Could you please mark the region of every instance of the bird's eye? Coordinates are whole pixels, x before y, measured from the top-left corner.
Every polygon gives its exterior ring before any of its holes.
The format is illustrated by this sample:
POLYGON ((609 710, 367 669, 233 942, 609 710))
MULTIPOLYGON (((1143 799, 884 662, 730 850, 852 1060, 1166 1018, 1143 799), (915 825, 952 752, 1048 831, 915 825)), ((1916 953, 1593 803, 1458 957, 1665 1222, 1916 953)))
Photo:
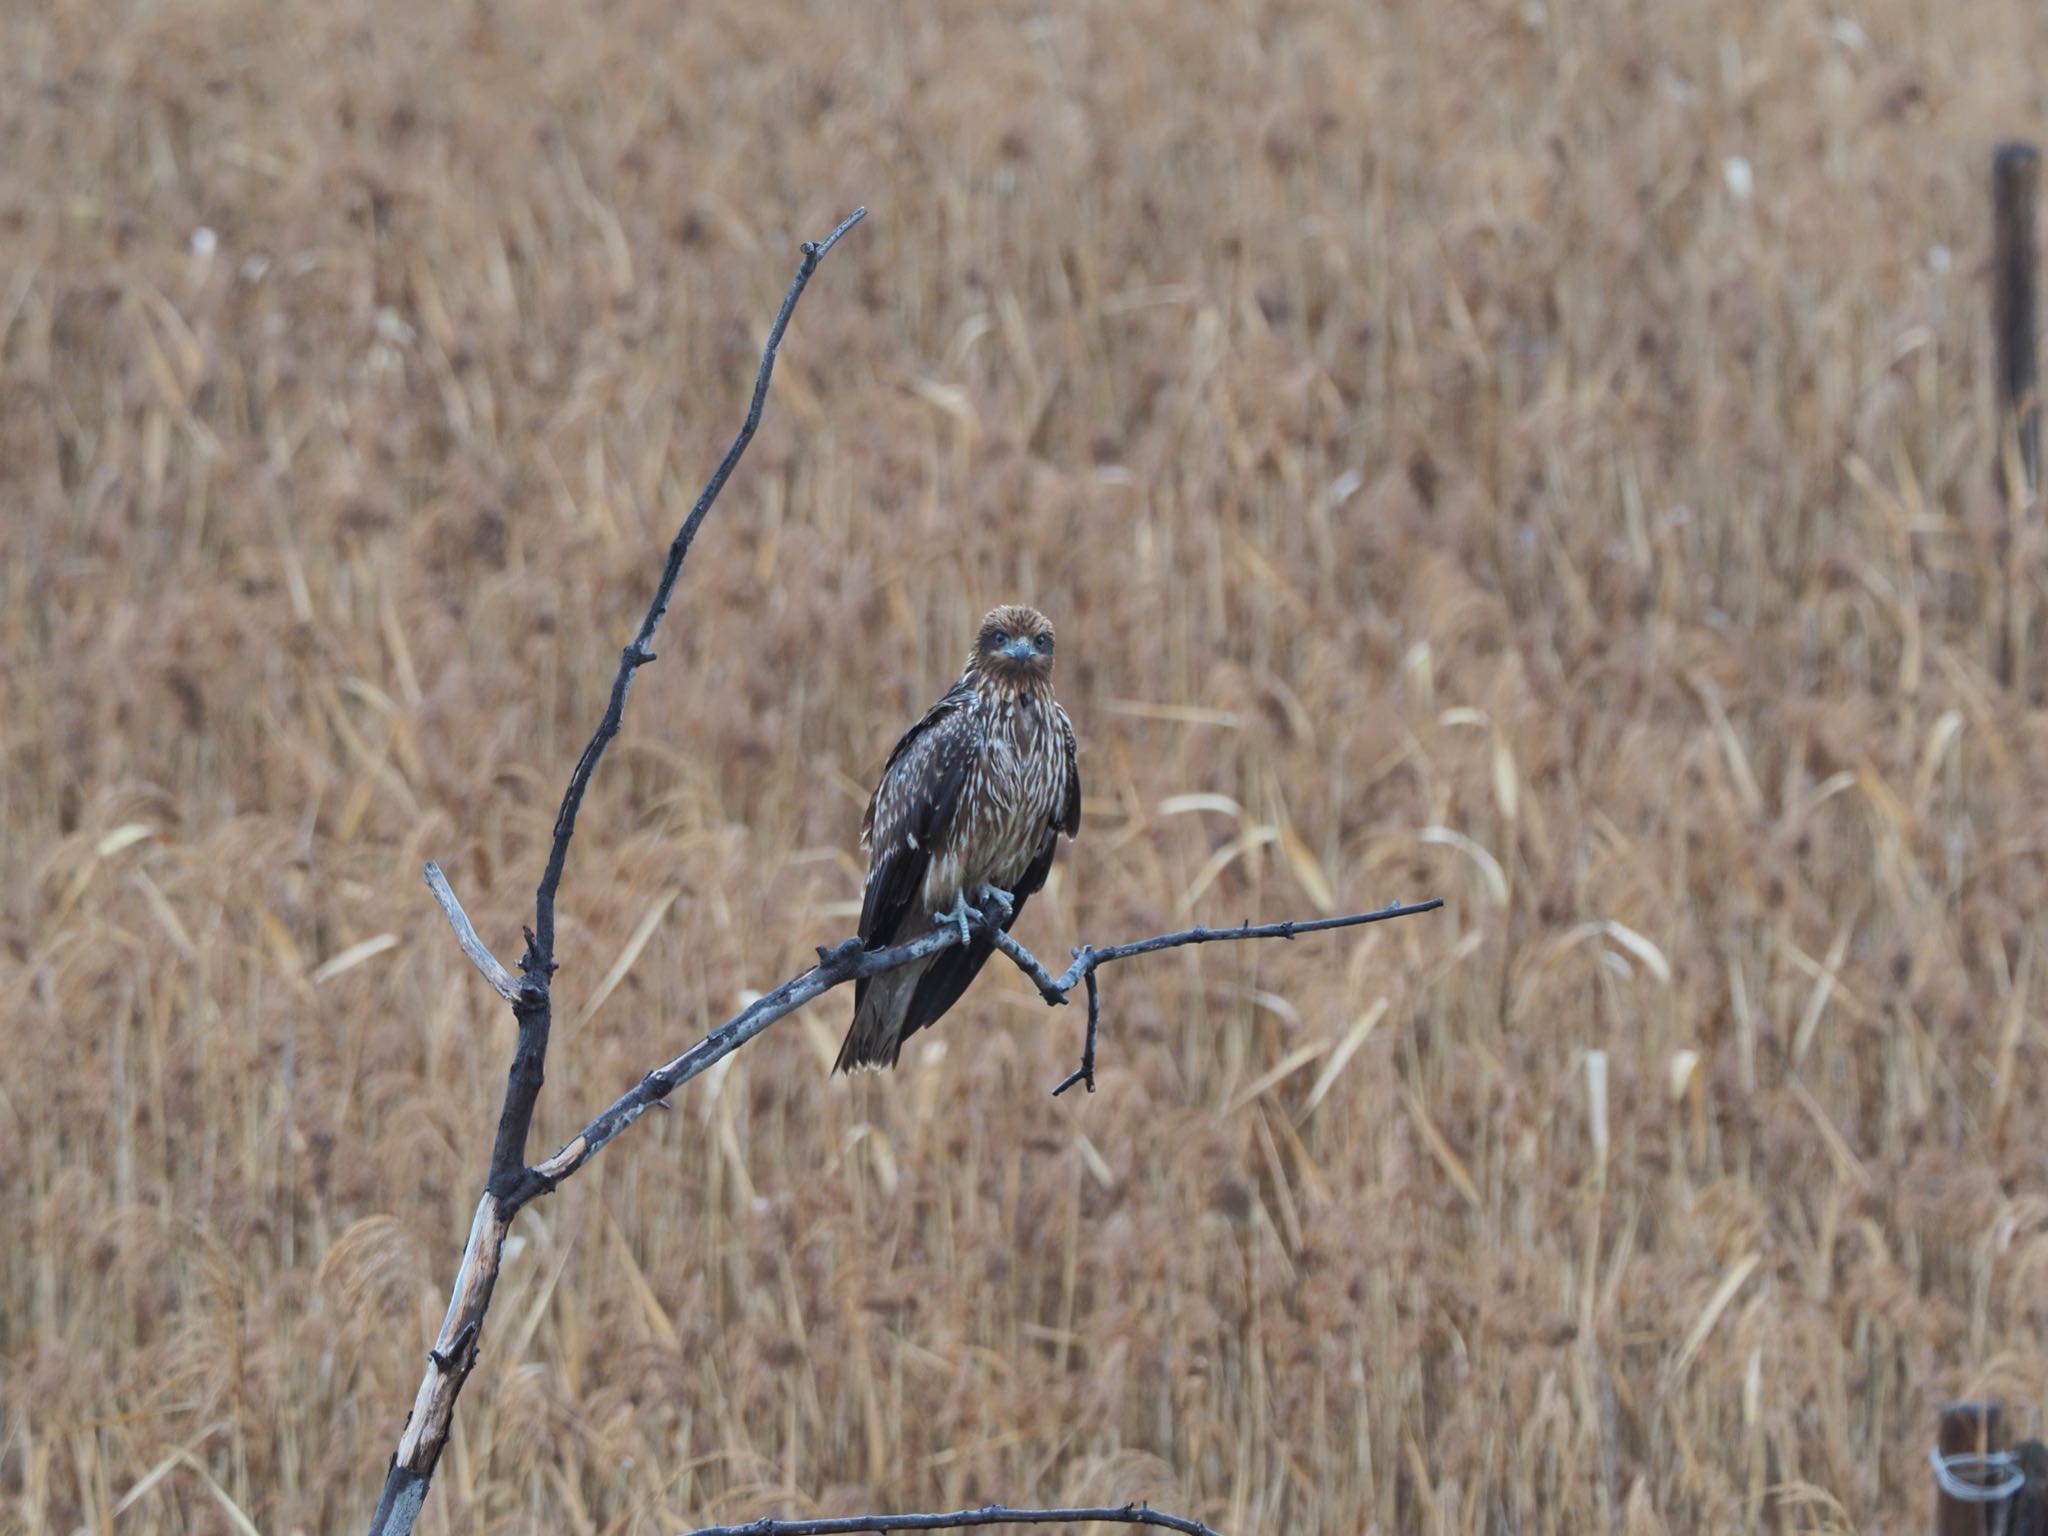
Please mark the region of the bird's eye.
POLYGON ((992 639, 995 646, 1000 647, 1007 645, 1009 640, 1007 632, 998 629, 993 635, 992 639))
POLYGON ((1036 647, 1040 652, 1049 652, 1053 649, 1054 639, 1050 633, 1042 633, 1037 636, 1035 641, 1036 647))

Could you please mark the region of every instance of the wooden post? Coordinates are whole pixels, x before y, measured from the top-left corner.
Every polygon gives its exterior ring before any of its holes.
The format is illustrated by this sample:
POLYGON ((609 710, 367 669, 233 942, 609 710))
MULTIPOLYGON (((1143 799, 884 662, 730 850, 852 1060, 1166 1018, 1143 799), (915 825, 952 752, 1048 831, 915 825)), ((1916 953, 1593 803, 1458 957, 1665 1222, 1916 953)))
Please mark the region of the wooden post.
MULTIPOLYGON (((1940 1457, 1983 1456, 2006 1449, 2001 1403, 1951 1403, 1940 1410, 1936 1447, 1940 1457)), ((1954 1496, 1937 1483, 1935 1505, 1934 1536, 2006 1536, 2009 1500, 1996 1503, 1977 1502, 1954 1496)))
POLYGON ((2016 1498, 2006 1536, 2048 1536, 2048 1446, 2039 1440, 2027 1440, 2013 1448, 2019 1459, 2019 1469, 2027 1481, 2016 1498))
POLYGON ((1992 159, 1992 192, 1994 227, 1992 318, 1996 351, 1997 434, 1994 479, 2002 494, 2006 521, 1999 535, 2000 587, 1994 654, 1997 675, 2002 683, 2011 686, 2027 641, 2028 618, 2020 610, 2026 582, 2016 569, 2019 551, 2032 546, 2018 522, 2033 507, 2039 473, 2040 419, 2036 341, 2036 194, 2039 158, 2032 143, 2013 141, 1998 145, 1992 159))
POLYGON ((2035 206, 2039 159, 2034 145, 2024 142, 2006 142, 1995 149, 1992 170, 1994 225, 1994 294, 1993 321, 1996 345, 2000 480, 2011 507, 2025 506, 2039 480, 2039 403, 2037 394, 2036 309, 2036 229, 2035 206), (2017 453, 2019 484, 2011 476, 2011 456, 2017 453))

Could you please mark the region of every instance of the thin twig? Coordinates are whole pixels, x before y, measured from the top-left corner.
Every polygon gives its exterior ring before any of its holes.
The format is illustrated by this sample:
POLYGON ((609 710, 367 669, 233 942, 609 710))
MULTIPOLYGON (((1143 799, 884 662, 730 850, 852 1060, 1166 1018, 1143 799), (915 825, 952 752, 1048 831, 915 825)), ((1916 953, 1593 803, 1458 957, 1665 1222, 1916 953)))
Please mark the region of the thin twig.
POLYGON ((1444 905, 1442 898, 1432 898, 1412 905, 1396 902, 1377 910, 1316 919, 1294 920, 1256 925, 1247 922, 1235 928, 1213 929, 1202 926, 1106 948, 1083 947, 1065 973, 1040 990, 1067 994, 1080 980, 1103 964, 1176 947, 1203 943, 1278 938, 1289 941, 1299 935, 1365 925, 1436 910, 1444 905))
POLYGON ((478 934, 466 914, 438 863, 430 860, 425 867, 425 881, 456 935, 458 945, 490 984, 506 1001, 515 1003, 520 999, 521 983, 495 956, 478 934))
POLYGON ((1077 1068, 1052 1089, 1052 1097, 1060 1096, 1078 1082, 1084 1084, 1090 1094, 1096 1091, 1095 1065, 1100 1022, 1100 993, 1096 973, 1091 969, 1085 976, 1088 1000, 1088 1015, 1081 1063, 1077 1068))
POLYGON ((1147 1526, 1181 1532, 1188 1536, 1217 1536, 1213 1529, 1200 1522, 1154 1510, 1144 1503, 1119 1506, 1050 1508, 1017 1508, 995 1505, 949 1512, 894 1515, 865 1515, 807 1520, 759 1520, 745 1524, 700 1528, 687 1536, 849 1536, 854 1533, 942 1530, 991 1525, 1099 1523, 1147 1526))

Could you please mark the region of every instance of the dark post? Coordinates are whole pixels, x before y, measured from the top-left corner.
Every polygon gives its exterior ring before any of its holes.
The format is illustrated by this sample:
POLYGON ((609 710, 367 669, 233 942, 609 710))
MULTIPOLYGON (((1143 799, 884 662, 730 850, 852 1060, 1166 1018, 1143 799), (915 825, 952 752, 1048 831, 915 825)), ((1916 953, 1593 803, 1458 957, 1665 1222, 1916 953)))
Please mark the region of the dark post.
POLYGON ((2048 1536, 2048 1446, 2039 1440, 2027 1440, 2015 1447, 2020 1473, 2026 1480, 2015 1500, 2006 1536, 2048 1536))
POLYGON ((2035 196, 2038 178, 2038 153, 2031 143, 2009 142, 1997 146, 1993 159, 1994 250, 1993 257, 1994 302, 1993 317, 1997 357, 1999 479, 2011 507, 2026 505, 2039 479, 2039 405, 2037 393, 2035 196), (2023 485, 2011 482, 2009 468, 2015 449, 2023 485))
POLYGON ((2010 686, 2026 649, 2026 620, 2020 609, 2025 585, 2015 570, 2017 551, 2029 546, 2017 519, 2033 505, 2039 470, 2039 405, 2035 328, 2037 151, 2030 143, 2010 141, 1995 148, 1992 166, 1994 241, 1992 267, 1997 409, 1994 479, 2004 503, 2005 521, 1997 536, 1999 581, 1993 660, 1999 681, 2010 686))
MULTIPOLYGON (((1992 1402, 1946 1404, 1939 1413, 1936 1450, 1942 1459, 1963 1458, 1950 1469, 1950 1479, 1958 1490, 1994 1489, 2006 1474, 1986 1462, 1989 1457, 2006 1449, 2001 1403, 1992 1402)), ((1990 1502, 1965 1496, 1937 1479, 1933 1536, 2005 1536, 2009 1498, 1990 1502)))

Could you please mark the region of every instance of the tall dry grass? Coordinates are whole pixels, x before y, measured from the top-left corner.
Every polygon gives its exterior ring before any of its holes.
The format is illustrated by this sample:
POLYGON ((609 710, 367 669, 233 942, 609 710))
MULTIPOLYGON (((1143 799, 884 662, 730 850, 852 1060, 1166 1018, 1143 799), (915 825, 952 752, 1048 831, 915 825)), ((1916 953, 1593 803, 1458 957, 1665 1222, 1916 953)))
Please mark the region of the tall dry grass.
POLYGON ((672 527, 738 415, 755 348, 803 237, 871 206, 805 301, 755 450, 710 525, 587 815, 564 893, 562 1017, 537 1131, 543 1143, 852 924, 860 802, 895 732, 951 675, 982 607, 1017 595, 1054 615, 1089 788, 1084 836, 1021 926, 1033 947, 1442 893, 1445 914, 1332 939, 1163 955, 1110 976, 1102 1092, 1049 1101, 1079 1027, 995 972, 886 1080, 828 1081, 844 996, 784 1025, 525 1218, 425 1528, 643 1533, 764 1512, 1153 1497, 1237 1532, 1918 1529, 1932 1404, 1997 1391, 2028 1424, 2044 1405, 2047 735, 2038 655, 2006 687, 1991 663, 2040 603, 2036 538, 2005 542, 1988 482, 1985 171, 1994 139, 2036 127, 2048 21, 2021 3, 1343 3, 891 5, 85 1, 0 8, 0 1031, 0 1527, 35 1532, 334 1531, 363 1520, 411 1393, 486 1156, 511 1025, 440 929, 418 870, 439 857, 502 952, 515 947, 555 797, 672 527), (1587 1091, 1592 1050, 1609 1063, 1604 1142, 1587 1091))

